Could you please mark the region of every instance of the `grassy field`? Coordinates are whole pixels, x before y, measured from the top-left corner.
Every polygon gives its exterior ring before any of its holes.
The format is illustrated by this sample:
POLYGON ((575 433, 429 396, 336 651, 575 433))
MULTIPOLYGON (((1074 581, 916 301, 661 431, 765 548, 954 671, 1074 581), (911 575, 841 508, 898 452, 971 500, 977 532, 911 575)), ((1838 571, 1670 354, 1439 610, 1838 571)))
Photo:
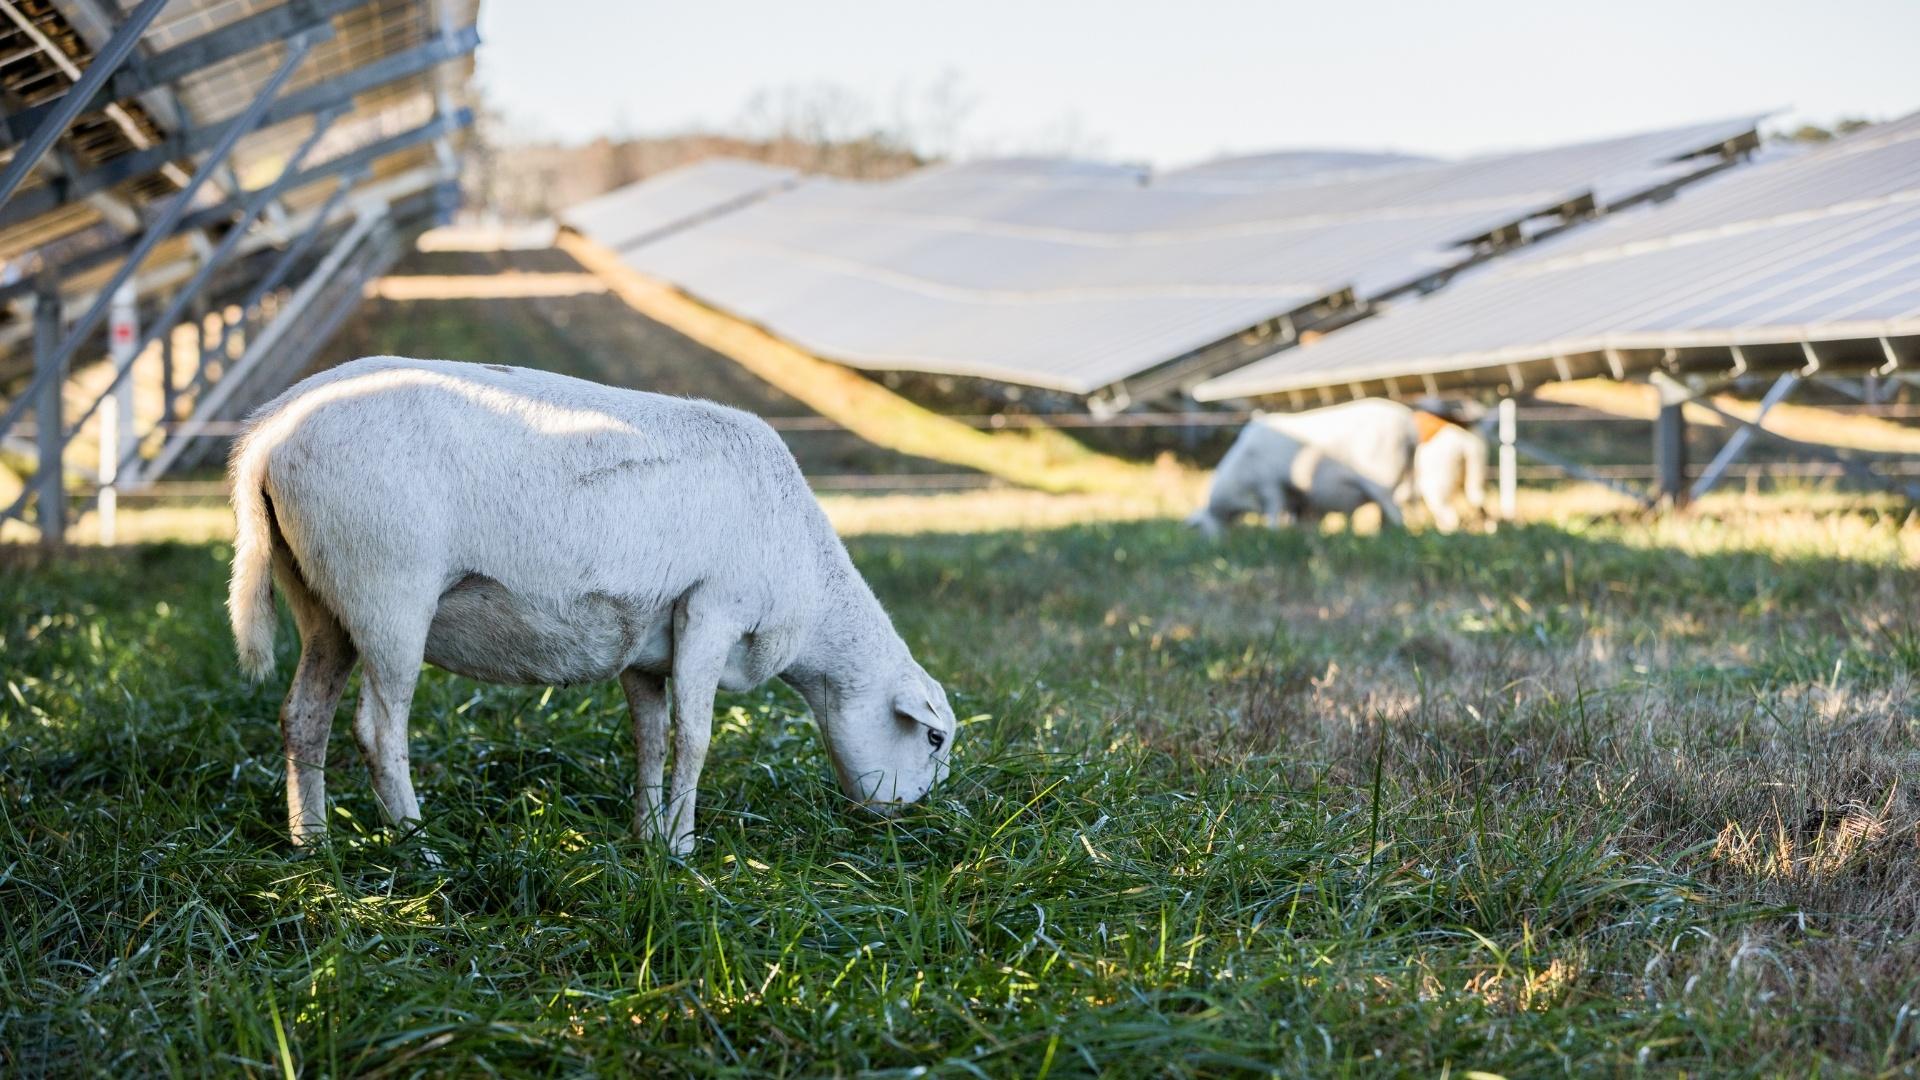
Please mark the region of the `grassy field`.
POLYGON ((1309 535, 1246 530, 1213 547, 1166 520, 1070 526, 1041 531, 856 537, 854 555, 965 719, 954 778, 932 803, 890 824, 844 813, 796 696, 779 689, 722 700, 695 855, 678 861, 626 836, 631 755, 617 689, 500 689, 429 671, 415 705, 413 759, 443 872, 421 868, 422 838, 383 833, 342 717, 333 749, 334 841, 298 855, 285 843, 275 684, 252 688, 235 675, 222 610, 224 545, 157 545, 45 565, 16 552, 0 569, 0 1073, 809 1073, 927 1072, 979 1076, 1658 1072, 1873 1075, 1920 1065, 1919 715, 1920 531, 1874 513, 1801 512, 1782 502, 1654 523, 1583 517, 1480 535, 1309 535))

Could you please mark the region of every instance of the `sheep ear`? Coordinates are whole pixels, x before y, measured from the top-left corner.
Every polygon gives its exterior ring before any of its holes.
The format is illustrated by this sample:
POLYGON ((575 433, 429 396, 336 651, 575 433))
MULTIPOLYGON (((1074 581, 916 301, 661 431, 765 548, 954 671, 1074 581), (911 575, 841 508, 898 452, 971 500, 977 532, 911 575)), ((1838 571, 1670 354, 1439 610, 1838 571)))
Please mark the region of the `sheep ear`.
POLYGON ((895 695, 893 707, 896 714, 918 723, 930 726, 938 726, 938 717, 924 690, 910 686, 901 688, 895 695))

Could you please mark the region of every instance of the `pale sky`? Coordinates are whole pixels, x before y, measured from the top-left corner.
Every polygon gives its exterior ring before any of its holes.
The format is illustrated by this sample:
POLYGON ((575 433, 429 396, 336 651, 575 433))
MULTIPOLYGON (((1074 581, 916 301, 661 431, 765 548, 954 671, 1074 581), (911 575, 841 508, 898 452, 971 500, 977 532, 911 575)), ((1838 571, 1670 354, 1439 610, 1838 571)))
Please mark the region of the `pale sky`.
POLYGON ((1458 0, 1286 3, 1249 0, 971 0, 965 3, 836 0, 483 0, 478 72, 488 99, 520 134, 574 141, 614 132, 642 135, 743 127, 754 92, 837 87, 880 124, 905 114, 929 131, 928 93, 946 77, 966 107, 956 133, 931 149, 965 155, 1061 151, 1168 167, 1227 153, 1299 147, 1385 149, 1445 155, 1548 144, 1781 108, 1772 126, 1858 115, 1882 120, 1920 108, 1920 0, 1610 0, 1577 4, 1532 0, 1458 0))

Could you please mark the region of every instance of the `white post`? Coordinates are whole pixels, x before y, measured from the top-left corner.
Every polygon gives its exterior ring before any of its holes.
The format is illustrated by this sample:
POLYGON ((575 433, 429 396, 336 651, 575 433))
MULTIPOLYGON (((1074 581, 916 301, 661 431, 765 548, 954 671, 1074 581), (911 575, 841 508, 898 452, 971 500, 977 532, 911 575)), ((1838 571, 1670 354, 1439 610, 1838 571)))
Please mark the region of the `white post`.
MULTIPOLYGON (((100 544, 111 545, 117 543, 117 489, 119 464, 130 456, 136 445, 133 405, 134 381, 130 373, 119 380, 110 397, 101 404, 99 435, 99 475, 98 508, 100 544)), ((130 281, 115 292, 109 314, 109 342, 112 367, 116 372, 131 362, 138 339, 136 293, 130 281)))
POLYGON ((1515 445, 1517 437, 1517 408, 1513 397, 1504 397, 1499 403, 1499 455, 1498 464, 1499 506, 1502 519, 1512 521, 1517 515, 1517 453, 1515 445))

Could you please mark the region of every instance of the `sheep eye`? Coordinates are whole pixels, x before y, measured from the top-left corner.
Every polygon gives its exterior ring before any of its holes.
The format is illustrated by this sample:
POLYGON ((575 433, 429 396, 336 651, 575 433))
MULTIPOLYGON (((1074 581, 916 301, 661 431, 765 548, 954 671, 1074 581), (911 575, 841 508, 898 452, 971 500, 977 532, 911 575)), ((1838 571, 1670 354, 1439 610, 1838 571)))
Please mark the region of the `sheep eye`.
POLYGON ((930 727, 927 731, 927 739, 932 748, 937 751, 944 745, 945 739, 945 734, 930 727))

